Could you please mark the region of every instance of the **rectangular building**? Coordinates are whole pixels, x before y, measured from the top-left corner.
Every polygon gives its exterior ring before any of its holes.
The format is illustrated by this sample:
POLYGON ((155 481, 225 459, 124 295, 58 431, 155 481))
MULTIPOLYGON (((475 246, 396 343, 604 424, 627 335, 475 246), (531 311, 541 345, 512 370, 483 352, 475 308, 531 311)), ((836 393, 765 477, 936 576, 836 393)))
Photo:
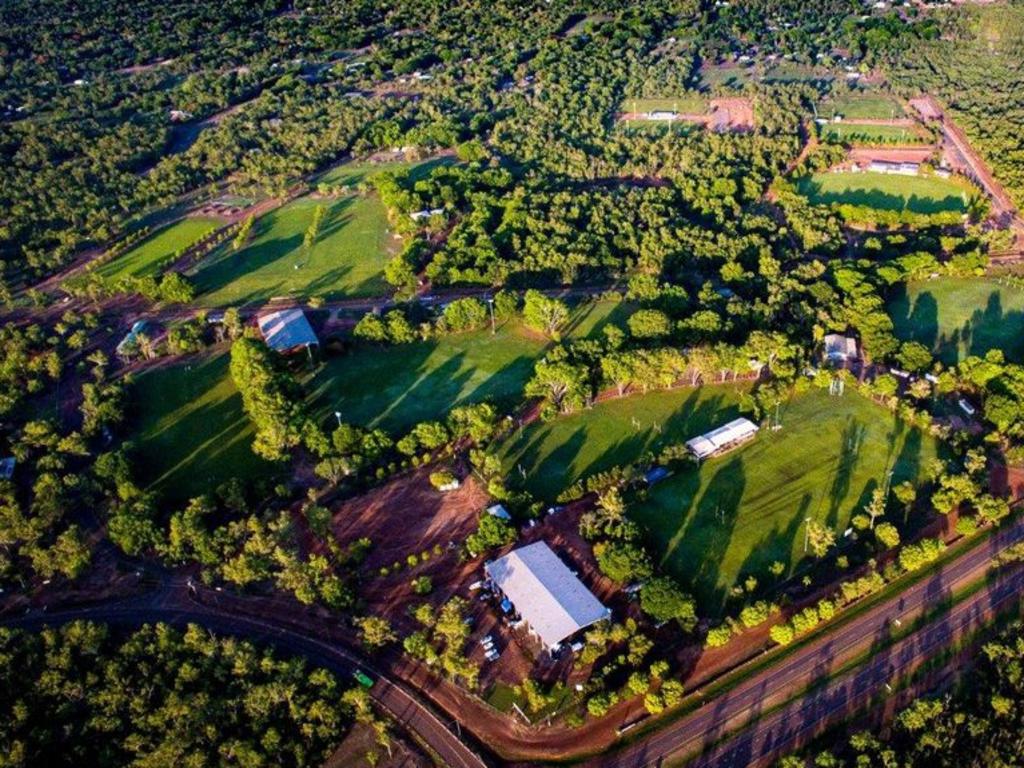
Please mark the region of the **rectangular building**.
POLYGON ((276 351, 284 354, 319 345, 318 338, 301 308, 290 308, 270 312, 260 315, 257 320, 260 331, 268 347, 276 351))
POLYGON ((702 460, 724 452, 753 438, 759 430, 759 426, 745 418, 738 418, 718 428, 687 442, 686 446, 697 459, 702 460))
POLYGON ((561 643, 585 628, 611 616, 611 612, 594 596, 551 549, 545 542, 537 542, 512 551, 507 555, 485 564, 485 572, 496 588, 513 606, 546 649, 556 650, 561 643))

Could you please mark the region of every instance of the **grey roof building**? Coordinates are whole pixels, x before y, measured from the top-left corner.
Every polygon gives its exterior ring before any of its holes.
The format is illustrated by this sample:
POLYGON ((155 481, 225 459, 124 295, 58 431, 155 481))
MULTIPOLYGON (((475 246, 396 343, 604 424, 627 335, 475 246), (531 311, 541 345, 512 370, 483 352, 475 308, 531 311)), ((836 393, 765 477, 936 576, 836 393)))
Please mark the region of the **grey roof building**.
POLYGON ((545 542, 537 542, 515 550, 500 558, 485 564, 485 571, 498 590, 511 602, 534 634, 546 648, 552 649, 581 630, 597 622, 610 617, 611 611, 598 600, 569 569, 545 542))
POLYGON ((306 347, 319 345, 319 340, 301 308, 290 308, 270 312, 260 315, 257 320, 260 331, 268 347, 278 352, 285 353, 306 347))

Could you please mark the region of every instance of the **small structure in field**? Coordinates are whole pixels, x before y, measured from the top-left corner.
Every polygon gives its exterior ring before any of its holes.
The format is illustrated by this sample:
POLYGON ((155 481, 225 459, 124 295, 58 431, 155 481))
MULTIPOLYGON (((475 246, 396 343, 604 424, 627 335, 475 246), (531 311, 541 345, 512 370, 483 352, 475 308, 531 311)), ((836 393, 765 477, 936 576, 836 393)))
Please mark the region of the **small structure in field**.
POLYGON ((419 211, 411 212, 409 215, 413 221, 419 221, 429 219, 435 216, 441 215, 445 212, 443 208, 438 208, 434 209, 424 209, 419 211))
POLYGON ((301 308, 289 308, 265 313, 257 317, 257 324, 268 347, 282 354, 286 354, 319 345, 319 340, 301 308))
POLYGON ((647 119, 654 121, 673 121, 677 119, 679 113, 669 110, 652 110, 647 115, 647 119))
POLYGON ((823 355, 826 361, 835 364, 842 364, 859 359, 857 343, 856 339, 838 334, 829 334, 824 337, 824 346, 823 355))
POLYGON ((511 516, 502 504, 496 504, 487 508, 486 512, 493 516, 507 521, 511 521, 511 516))
POLYGON ((738 418, 716 429, 688 441, 686 445, 689 450, 699 461, 728 451, 754 438, 759 430, 759 426, 745 418, 738 418))
POLYGON ((868 166, 868 170, 877 173, 892 174, 910 176, 915 176, 920 174, 920 164, 912 162, 894 162, 882 160, 872 160, 868 166))
POLYGON ((583 629, 611 616, 611 610, 603 605, 566 566, 545 542, 541 541, 515 550, 500 558, 485 564, 485 572, 496 588, 521 616, 532 634, 537 637, 546 649, 554 651, 583 629))

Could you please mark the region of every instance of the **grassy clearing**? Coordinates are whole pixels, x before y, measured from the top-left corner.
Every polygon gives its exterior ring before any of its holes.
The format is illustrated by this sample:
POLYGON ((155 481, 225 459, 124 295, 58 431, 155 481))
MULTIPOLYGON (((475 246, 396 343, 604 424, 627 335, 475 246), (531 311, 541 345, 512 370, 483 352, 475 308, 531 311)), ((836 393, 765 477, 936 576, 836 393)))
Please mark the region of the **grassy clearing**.
POLYGON ((872 146, 878 145, 926 144, 932 139, 919 128, 894 125, 870 125, 846 123, 831 123, 819 127, 820 138, 824 141, 838 144, 872 146))
POLYGON ((645 113, 655 111, 671 111, 689 114, 702 114, 708 111, 708 101, 704 98, 697 94, 685 94, 680 96, 660 98, 623 98, 622 111, 645 113))
POLYGON ((866 206, 881 210, 909 210, 916 213, 929 214, 951 211, 967 212, 968 191, 964 184, 954 179, 946 179, 867 172, 859 173, 822 173, 802 178, 798 182, 798 189, 815 205, 830 205, 834 203, 866 206))
POLYGON ((724 66, 704 65, 699 72, 701 85, 706 89, 729 88, 739 90, 753 81, 753 72, 750 68, 735 66, 724 66))
POLYGON ((946 364, 954 364, 971 354, 982 355, 990 349, 1002 349, 1010 361, 1024 362, 1024 290, 1001 285, 994 279, 942 277, 933 280, 913 283, 889 301, 888 310, 894 321, 896 335, 901 339, 917 341, 934 350, 937 356, 946 364))
POLYGON ((667 444, 686 440, 738 415, 738 388, 727 385, 656 392, 603 402, 588 410, 548 422, 535 422, 507 442, 500 453, 507 474, 513 484, 520 484, 534 494, 548 501, 554 501, 558 494, 578 480, 616 466, 634 462, 647 452, 655 452, 667 444))
MULTIPOLYGON (((399 432, 422 420, 444 418, 454 405, 491 399, 509 407, 520 400, 525 382, 532 374, 534 362, 549 343, 541 336, 512 323, 506 323, 493 336, 488 330, 446 337, 430 342, 388 348, 358 346, 350 353, 330 359, 305 382, 313 412, 330 425, 335 410, 341 410, 344 420, 399 432)), ((211 490, 231 476, 249 480, 264 476, 274 468, 251 452, 253 433, 229 374, 229 354, 225 349, 211 356, 159 367, 138 377, 135 387, 138 414, 138 444, 151 484, 178 500, 211 490)), ((607 323, 620 320, 628 311, 627 305, 610 302, 585 303, 574 312, 565 334, 574 339, 598 334, 607 323)))
POLYGON ((132 249, 98 268, 96 273, 106 279, 115 280, 126 277, 141 277, 154 274, 159 264, 172 256, 181 249, 186 248, 199 240, 204 236, 223 224, 221 220, 209 217, 186 217, 158 230, 132 249))
POLYGON ((847 94, 836 98, 825 100, 817 105, 818 116, 831 119, 834 115, 840 115, 846 120, 869 119, 883 119, 902 118, 906 116, 902 105, 895 99, 889 96, 881 94, 847 94))
MULTIPOLYGON (((803 557, 804 519, 810 517, 842 533, 853 514, 863 508, 875 488, 892 472, 892 484, 917 479, 928 461, 940 450, 935 439, 899 421, 894 415, 853 392, 837 398, 815 389, 792 397, 781 409, 782 430, 762 430, 754 441, 726 455, 705 462, 701 467, 684 468, 652 489, 648 500, 635 508, 632 515, 647 528, 653 546, 660 552, 663 566, 696 593, 704 612, 713 615, 721 610, 729 589, 747 574, 766 580, 769 564, 782 561, 789 573, 803 557)), ((727 407, 720 417, 706 419, 720 424, 732 415, 727 407)))
MULTIPOLYGON (((399 243, 389 231, 385 208, 373 194, 353 194, 339 199, 317 199, 314 195, 300 198, 261 217, 255 224, 249 244, 237 253, 229 244, 218 250, 199 266, 194 275, 199 296, 198 303, 207 306, 244 305, 283 296, 318 296, 330 299, 335 298, 380 295, 389 291, 381 272, 399 243), (303 246, 304 237, 318 205, 323 205, 326 211, 317 241, 308 249, 303 246)), ((406 162, 376 164, 360 163, 339 166, 325 173, 319 180, 334 185, 356 185, 372 173, 411 167, 406 162)), ((417 173, 426 173, 438 162, 433 161, 414 166, 417 173)))
POLYGON ((230 378, 228 352, 220 352, 181 364, 161 366, 138 377, 134 387, 136 407, 138 411, 137 447, 149 484, 175 501, 181 501, 212 490, 221 483, 233 477, 250 480, 265 476, 274 466, 260 459, 250 450, 254 432, 242 409, 241 398, 230 378))
MULTIPOLYGON (((504 323, 494 336, 487 330, 444 337, 434 340, 395 347, 356 346, 350 353, 328 360, 307 384, 317 413, 326 420, 339 410, 345 421, 365 425, 380 426, 390 431, 402 431, 420 421, 444 417, 455 405, 489 400, 509 408, 521 399, 523 387, 532 374, 535 361, 549 344, 544 337, 516 323, 504 323)), ((608 302, 587 303, 574 312, 565 334, 572 338, 583 338, 600 332, 601 327, 626 313, 625 305, 608 302)))

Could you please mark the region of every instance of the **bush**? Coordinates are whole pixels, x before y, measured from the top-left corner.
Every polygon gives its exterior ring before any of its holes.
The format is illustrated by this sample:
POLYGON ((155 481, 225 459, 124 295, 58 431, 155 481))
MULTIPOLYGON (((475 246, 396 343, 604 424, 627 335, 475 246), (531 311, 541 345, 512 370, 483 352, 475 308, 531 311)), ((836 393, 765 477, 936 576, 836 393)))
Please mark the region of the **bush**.
POLYGON ((730 641, 732 634, 732 630, 728 624, 723 624, 709 630, 705 642, 705 646, 709 648, 721 647, 725 645, 730 641))
POLYGON ((770 638, 779 645, 788 645, 794 638, 794 630, 790 624, 784 623, 772 627, 770 631, 770 638))
POLYGON ((421 596, 429 594, 432 590, 432 579, 428 576, 421 576, 411 581, 413 592, 416 594, 421 596))
POLYGON ((776 607, 765 601, 762 600, 746 606, 740 611, 740 620, 746 628, 752 628, 764 623, 774 611, 776 607))

